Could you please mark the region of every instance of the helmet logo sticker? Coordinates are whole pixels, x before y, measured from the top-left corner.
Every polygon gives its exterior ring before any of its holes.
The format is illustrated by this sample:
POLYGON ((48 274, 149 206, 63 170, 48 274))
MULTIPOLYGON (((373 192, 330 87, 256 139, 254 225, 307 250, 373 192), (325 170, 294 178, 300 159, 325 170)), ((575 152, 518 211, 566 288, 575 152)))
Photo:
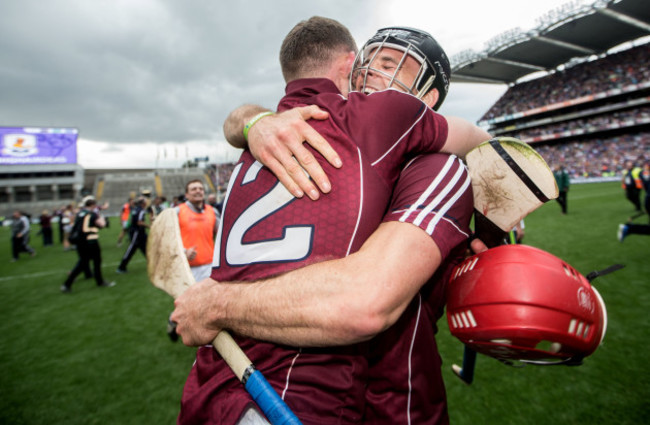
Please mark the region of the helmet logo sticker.
POLYGON ((589 292, 583 287, 582 287, 577 290, 578 303, 583 309, 590 312, 590 313, 594 313, 595 309, 595 302, 593 298, 589 292))

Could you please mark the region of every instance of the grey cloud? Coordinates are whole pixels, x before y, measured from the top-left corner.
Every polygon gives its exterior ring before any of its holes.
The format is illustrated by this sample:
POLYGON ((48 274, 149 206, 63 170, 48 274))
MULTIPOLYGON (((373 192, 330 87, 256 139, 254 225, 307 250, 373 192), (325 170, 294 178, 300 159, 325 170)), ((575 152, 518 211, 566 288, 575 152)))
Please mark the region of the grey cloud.
POLYGON ((314 15, 330 16, 351 27, 355 21, 362 21, 367 2, 332 1, 322 4, 300 1, 177 1, 131 2, 55 0, 51 1, 21 0, 3 2, 0 18, 0 107, 1 125, 25 125, 78 127, 83 138, 119 143, 150 142, 179 142, 220 138, 222 123, 229 111, 242 103, 253 101, 272 108, 283 93, 283 84, 277 60, 280 43, 287 31, 298 21, 314 15))

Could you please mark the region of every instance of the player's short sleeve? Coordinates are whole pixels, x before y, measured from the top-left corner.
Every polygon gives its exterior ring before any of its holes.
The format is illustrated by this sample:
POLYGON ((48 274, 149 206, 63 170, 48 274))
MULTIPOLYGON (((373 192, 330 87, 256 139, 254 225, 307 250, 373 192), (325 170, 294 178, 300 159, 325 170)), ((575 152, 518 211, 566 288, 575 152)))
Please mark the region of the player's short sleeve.
POLYGON ((383 220, 384 222, 395 221, 410 223, 419 227, 430 235, 440 250, 444 259, 452 249, 467 239, 470 232, 469 226, 473 209, 473 196, 469 174, 465 166, 459 158, 453 155, 441 154, 430 154, 417 157, 404 168, 395 187, 389 208, 383 220))

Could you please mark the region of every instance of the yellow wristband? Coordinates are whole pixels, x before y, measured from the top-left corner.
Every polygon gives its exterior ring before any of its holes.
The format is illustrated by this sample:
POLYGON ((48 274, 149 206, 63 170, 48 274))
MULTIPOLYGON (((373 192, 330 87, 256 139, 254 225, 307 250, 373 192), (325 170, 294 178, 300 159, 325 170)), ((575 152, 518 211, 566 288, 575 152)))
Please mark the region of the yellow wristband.
POLYGON ((246 141, 248 141, 248 133, 254 124, 262 118, 269 115, 273 115, 274 113, 270 111, 266 111, 258 114, 251 119, 248 123, 246 123, 243 130, 243 134, 246 141))

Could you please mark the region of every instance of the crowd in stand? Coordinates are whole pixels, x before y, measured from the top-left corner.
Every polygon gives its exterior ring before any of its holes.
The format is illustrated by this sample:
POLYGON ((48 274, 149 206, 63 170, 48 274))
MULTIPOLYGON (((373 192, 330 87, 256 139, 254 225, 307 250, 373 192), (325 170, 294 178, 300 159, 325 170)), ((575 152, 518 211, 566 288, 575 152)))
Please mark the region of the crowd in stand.
POLYGON ((548 125, 523 130, 519 132, 510 133, 511 136, 525 141, 529 138, 539 137, 543 135, 556 134, 568 131, 582 130, 586 133, 589 133, 604 130, 613 126, 626 127, 643 121, 648 122, 650 119, 650 106, 646 106, 641 108, 621 111, 579 119, 563 121, 548 125))
POLYGON ((486 120, 565 101, 599 93, 643 82, 650 81, 650 67, 647 59, 650 55, 650 42, 643 45, 608 56, 597 61, 587 62, 554 73, 546 77, 517 84, 509 89, 480 120, 486 120))
POLYGON ((626 161, 632 161, 638 164, 642 164, 650 159, 650 133, 645 132, 634 134, 619 135, 607 138, 596 138, 573 142, 542 145, 533 144, 534 149, 547 161, 552 170, 558 165, 564 165, 571 178, 586 177, 595 177, 620 176, 624 169, 626 161))

